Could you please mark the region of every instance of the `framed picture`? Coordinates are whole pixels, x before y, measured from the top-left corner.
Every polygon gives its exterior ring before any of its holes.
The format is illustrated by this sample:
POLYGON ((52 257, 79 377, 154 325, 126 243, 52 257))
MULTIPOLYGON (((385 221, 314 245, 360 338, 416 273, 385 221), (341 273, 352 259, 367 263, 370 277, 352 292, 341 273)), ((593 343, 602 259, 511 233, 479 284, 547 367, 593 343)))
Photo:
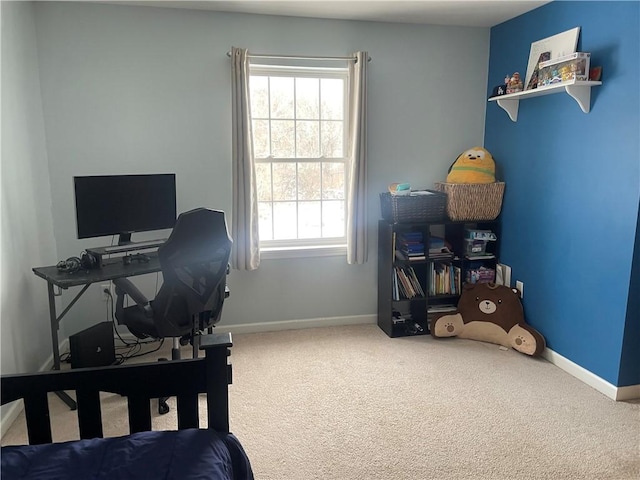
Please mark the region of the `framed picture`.
POLYGON ((525 90, 537 88, 538 66, 539 62, 553 59, 576 52, 577 44, 580 31, 580 26, 572 29, 532 43, 531 45, 525 80, 525 90))

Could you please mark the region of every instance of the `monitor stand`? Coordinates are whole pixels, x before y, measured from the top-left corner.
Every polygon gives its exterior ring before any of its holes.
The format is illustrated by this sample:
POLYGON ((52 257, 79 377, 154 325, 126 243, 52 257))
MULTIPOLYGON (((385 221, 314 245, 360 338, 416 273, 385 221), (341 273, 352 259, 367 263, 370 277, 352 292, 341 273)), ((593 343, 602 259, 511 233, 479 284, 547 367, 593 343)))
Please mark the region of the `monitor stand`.
POLYGON ((101 247, 95 247, 87 248, 86 251, 97 257, 98 264, 102 266, 102 257, 105 255, 117 254, 132 251, 150 249, 156 249, 166 242, 166 238, 159 239, 137 242, 132 242, 122 245, 116 245, 101 247))
POLYGON ((118 245, 121 246, 131 244, 131 233, 120 233, 119 236, 118 245))

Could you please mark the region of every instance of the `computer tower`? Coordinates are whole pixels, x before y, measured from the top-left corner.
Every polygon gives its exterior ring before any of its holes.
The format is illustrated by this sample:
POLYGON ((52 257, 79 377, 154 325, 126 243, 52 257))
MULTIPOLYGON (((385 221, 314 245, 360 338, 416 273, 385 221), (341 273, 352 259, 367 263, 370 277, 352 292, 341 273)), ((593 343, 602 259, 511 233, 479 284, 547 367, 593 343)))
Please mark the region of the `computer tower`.
POLYGON ((70 346, 71 368, 82 368, 89 367, 106 366, 114 364, 116 359, 112 322, 102 322, 75 334, 69 337, 70 346))

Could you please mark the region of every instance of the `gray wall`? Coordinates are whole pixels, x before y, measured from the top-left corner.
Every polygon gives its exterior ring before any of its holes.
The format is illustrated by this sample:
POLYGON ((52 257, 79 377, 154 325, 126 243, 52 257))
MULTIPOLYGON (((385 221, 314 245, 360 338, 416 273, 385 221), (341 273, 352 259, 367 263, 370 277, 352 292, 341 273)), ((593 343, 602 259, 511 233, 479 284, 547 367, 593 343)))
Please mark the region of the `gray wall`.
MULTIPOLYGON (((364 266, 348 266, 344 257, 263 261, 258 272, 232 272, 229 279, 231 296, 226 303, 221 326, 263 322, 372 315, 376 313, 376 226, 379 215, 378 194, 392 181, 409 181, 416 187, 429 187, 445 177, 450 162, 464 149, 483 142, 489 29, 443 27, 277 17, 114 5, 42 2, 36 5, 36 25, 43 106, 51 180, 54 231, 59 250, 44 261, 47 265, 80 252, 84 247, 109 244, 111 238, 76 240, 71 178, 75 175, 168 172, 177 173, 179 212, 201 205, 231 211, 230 63, 226 53, 232 45, 247 47, 252 52, 315 55, 345 55, 357 50, 367 50, 373 59, 370 65, 369 116, 369 197, 370 261, 364 266)), ((70 313, 63 326, 67 335, 105 318, 105 311, 98 287, 94 286, 70 313)), ((156 278, 135 279, 149 296, 154 294, 156 278)))
POLYGON ((0 246, 1 282, 0 289, 1 299, 0 328, 2 373, 35 371, 45 367, 46 360, 52 357, 46 283, 31 272, 32 266, 50 263, 57 257, 53 228, 50 187, 38 69, 33 7, 30 3, 1 2, 2 77, 1 130, 2 140, 1 183, 1 239, 0 246))

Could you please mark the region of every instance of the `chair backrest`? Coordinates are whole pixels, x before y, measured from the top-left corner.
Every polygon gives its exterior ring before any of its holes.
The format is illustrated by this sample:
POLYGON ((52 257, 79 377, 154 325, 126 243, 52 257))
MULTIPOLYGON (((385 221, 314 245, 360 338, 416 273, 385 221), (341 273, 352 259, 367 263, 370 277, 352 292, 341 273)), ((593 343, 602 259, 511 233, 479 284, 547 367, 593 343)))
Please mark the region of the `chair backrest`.
POLYGON ((232 241, 228 233, 224 212, 202 207, 180 214, 169 238, 157 251, 163 275, 163 284, 153 303, 154 319, 159 334, 164 337, 175 337, 189 334, 192 330, 194 319, 199 322, 198 328, 201 330, 218 322, 225 297, 226 281, 232 241))

